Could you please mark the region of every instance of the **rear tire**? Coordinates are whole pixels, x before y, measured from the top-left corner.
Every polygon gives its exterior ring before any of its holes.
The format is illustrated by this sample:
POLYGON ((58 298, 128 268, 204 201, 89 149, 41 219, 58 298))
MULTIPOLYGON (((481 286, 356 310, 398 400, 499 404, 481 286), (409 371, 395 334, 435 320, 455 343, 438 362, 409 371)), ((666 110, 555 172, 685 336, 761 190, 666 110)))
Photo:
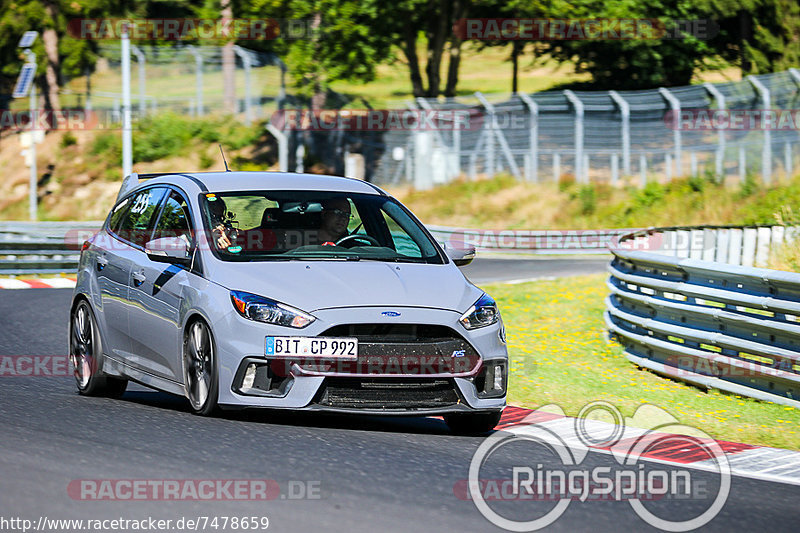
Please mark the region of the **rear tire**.
POLYGON ((444 419, 449 428, 452 433, 462 435, 478 435, 485 434, 494 429, 500 420, 501 412, 494 412, 492 413, 478 413, 456 414, 445 415, 444 419))
POLYGON ((117 399, 123 395, 127 387, 127 380, 105 375, 102 371, 103 353, 101 338, 95 317, 90 305, 86 300, 81 300, 72 311, 70 322, 70 360, 73 365, 76 383, 79 394, 87 396, 103 396, 117 399))
POLYGON ((215 343, 209 327, 203 320, 199 319, 190 324, 184 335, 183 352, 184 385, 187 397, 194 413, 203 416, 210 416, 216 414, 218 410, 218 380, 215 343))

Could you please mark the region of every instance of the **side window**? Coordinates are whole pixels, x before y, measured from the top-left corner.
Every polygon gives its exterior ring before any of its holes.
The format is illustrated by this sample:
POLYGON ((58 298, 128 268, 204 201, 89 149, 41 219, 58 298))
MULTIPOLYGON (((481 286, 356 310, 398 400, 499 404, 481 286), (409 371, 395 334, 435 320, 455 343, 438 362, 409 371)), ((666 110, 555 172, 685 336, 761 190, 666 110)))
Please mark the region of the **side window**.
POLYGON ((422 254, 419 247, 411 236, 399 225, 397 221, 384 211, 380 210, 383 216, 391 237, 394 248, 397 253, 408 257, 421 258, 422 254))
POLYGON ((108 226, 107 227, 110 231, 115 232, 119 229, 119 225, 127 214, 131 203, 131 197, 128 197, 114 207, 109 218, 108 226))
POLYGON ((139 246, 143 246, 149 239, 155 222, 154 216, 157 212, 157 209, 167 189, 162 187, 158 187, 145 190, 133 196, 131 202, 130 208, 116 232, 121 238, 139 246))
POLYGON ((183 237, 191 247, 193 239, 190 212, 187 204, 185 200, 179 193, 172 191, 168 197, 164 205, 153 236, 154 239, 168 237, 183 237))

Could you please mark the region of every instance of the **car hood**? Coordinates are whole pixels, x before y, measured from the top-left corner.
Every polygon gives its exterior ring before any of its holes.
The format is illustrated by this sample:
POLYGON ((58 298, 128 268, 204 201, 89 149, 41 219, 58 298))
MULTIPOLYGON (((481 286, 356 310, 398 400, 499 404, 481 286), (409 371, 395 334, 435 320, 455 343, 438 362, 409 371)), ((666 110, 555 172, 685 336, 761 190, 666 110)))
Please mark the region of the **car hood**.
POLYGON ((211 280, 229 289, 245 291, 267 297, 309 312, 337 307, 392 306, 409 306, 444 309, 464 313, 480 296, 483 292, 468 281, 453 264, 440 265, 374 262, 370 261, 292 261, 287 262, 218 263, 210 276, 211 280))

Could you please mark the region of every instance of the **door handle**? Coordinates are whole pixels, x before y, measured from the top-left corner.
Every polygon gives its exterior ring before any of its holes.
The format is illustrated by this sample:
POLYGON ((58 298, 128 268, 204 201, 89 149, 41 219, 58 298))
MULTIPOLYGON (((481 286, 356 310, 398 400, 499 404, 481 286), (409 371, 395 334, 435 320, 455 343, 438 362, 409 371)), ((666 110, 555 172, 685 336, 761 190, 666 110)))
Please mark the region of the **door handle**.
POLYGON ((108 264, 109 260, 103 257, 97 257, 96 262, 96 267, 98 271, 102 271, 108 264))
POLYGON ((137 272, 139 273, 133 273, 132 275, 133 283, 135 287, 139 287, 143 284, 146 279, 146 275, 142 272, 137 272))

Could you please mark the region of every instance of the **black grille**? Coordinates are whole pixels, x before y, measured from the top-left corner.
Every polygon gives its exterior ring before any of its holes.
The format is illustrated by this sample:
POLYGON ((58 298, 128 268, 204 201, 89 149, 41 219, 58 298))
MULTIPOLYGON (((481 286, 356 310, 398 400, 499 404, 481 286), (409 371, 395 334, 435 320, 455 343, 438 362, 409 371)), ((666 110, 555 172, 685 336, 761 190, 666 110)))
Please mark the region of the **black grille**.
MULTIPOLYGON (((467 341, 451 328, 445 326, 420 324, 351 324, 335 326, 320 334, 320 336, 341 337, 356 337, 359 342, 359 358, 349 366, 345 364, 339 364, 339 373, 354 374, 462 374, 474 371, 480 363, 480 357, 476 350, 467 341), (425 362, 435 365, 435 371, 425 366, 425 362), (400 366, 406 370, 402 372, 398 369, 392 370, 393 361, 395 367, 400 366)), ((303 368, 310 369, 307 365, 300 364, 303 368)))
POLYGON ((384 409, 434 408, 455 405, 460 401, 452 380, 370 379, 346 378, 327 378, 317 397, 317 403, 324 406, 343 408, 384 409))

